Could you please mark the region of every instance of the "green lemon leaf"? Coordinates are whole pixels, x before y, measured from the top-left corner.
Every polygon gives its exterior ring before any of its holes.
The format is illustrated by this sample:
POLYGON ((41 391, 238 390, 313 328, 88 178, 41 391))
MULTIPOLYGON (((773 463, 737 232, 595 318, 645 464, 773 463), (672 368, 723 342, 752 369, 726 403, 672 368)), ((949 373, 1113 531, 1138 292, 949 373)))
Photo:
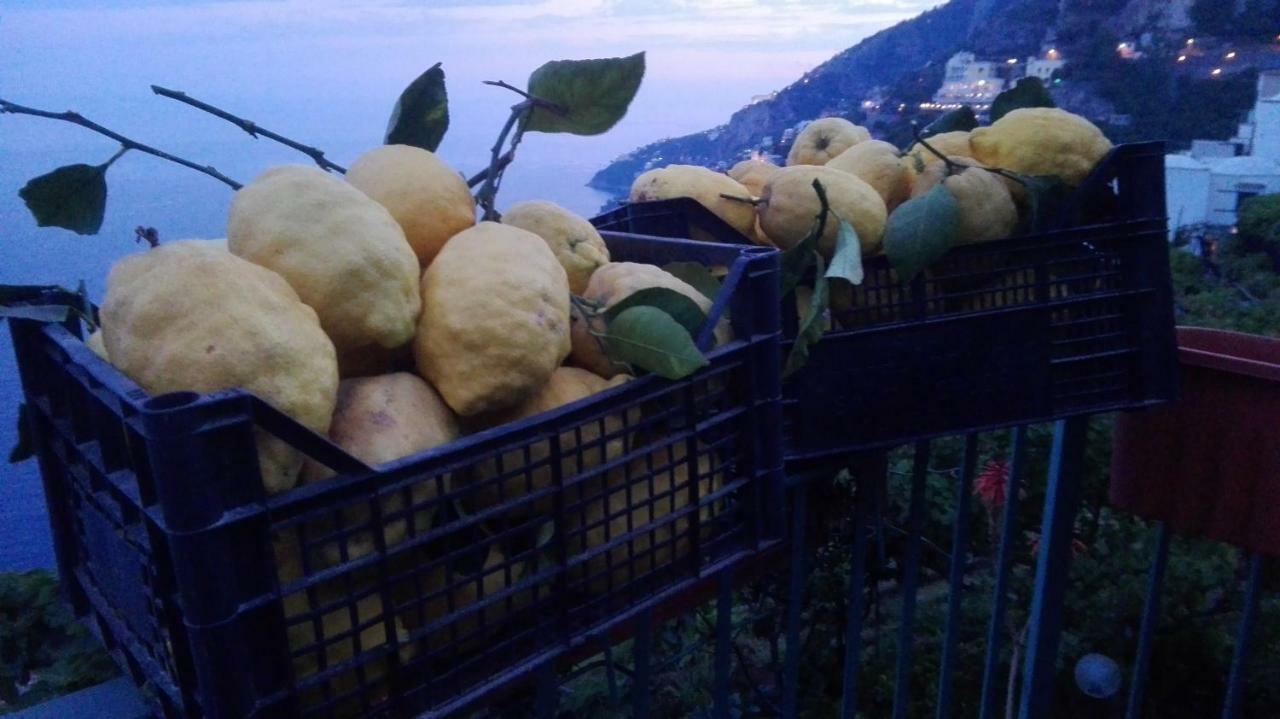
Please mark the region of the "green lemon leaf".
POLYGON ((995 122, 1008 113, 1016 109, 1036 107, 1057 107, 1052 98, 1039 78, 1035 77, 1028 77, 1019 80, 1014 87, 999 94, 992 103, 989 113, 991 122, 995 122))
POLYGON ((40 227, 53 226, 67 229, 82 235, 96 234, 100 229, 103 219, 107 195, 105 175, 108 164, 98 165, 76 164, 61 167, 31 180, 19 191, 19 195, 24 201, 40 227))
POLYGON ((1032 231, 1041 231, 1048 230, 1044 226, 1052 217, 1054 210, 1060 208, 1062 204, 1071 194, 1071 188, 1057 176, 1020 177, 1027 192, 1028 222, 1032 231))
POLYGON ((549 133, 570 133, 580 135, 598 135, 608 130, 624 117, 639 87, 645 71, 645 56, 643 52, 623 58, 609 58, 585 60, 564 60, 548 62, 530 74, 527 91, 531 96, 558 106, 558 111, 535 106, 524 129, 549 133))
POLYGON ((385 144, 405 144, 435 152, 440 144, 449 126, 448 106, 444 72, 440 63, 436 63, 407 86, 394 106, 386 131, 385 144))
POLYGON ((629 295, 607 310, 605 314, 607 320, 611 321, 630 308, 644 306, 653 307, 663 311, 678 323, 692 336, 696 337, 706 320, 706 315, 695 301, 677 291, 663 287, 651 287, 641 289, 629 295))
POLYGON ((24 305, 6 306, 0 305, 0 320, 8 318, 30 320, 52 323, 65 322, 72 308, 66 305, 24 305))
POLYGON ((884 237, 885 253, 903 283, 908 282, 925 267, 945 254, 955 242, 959 224, 959 206, 954 196, 942 183, 926 194, 903 203, 889 216, 884 237))
POLYGON ((839 224, 836 246, 831 263, 825 273, 825 278, 845 280, 853 285, 860 285, 864 278, 860 242, 856 232, 852 225, 844 219, 837 217, 839 224))
POLYGON ((674 262, 664 265, 662 269, 692 286, 713 302, 721 289, 721 281, 714 276, 708 267, 696 262, 674 262))
POLYGON ((946 113, 924 128, 921 132, 921 136, 926 138, 941 133, 957 131, 968 131, 977 128, 979 124, 976 116, 970 106, 964 106, 946 113))
POLYGON ((799 326, 796 338, 786 360, 783 371, 783 378, 788 377, 800 369, 807 363, 810 347, 821 339, 824 333, 824 316, 829 306, 829 284, 823 269, 823 260, 820 253, 813 252, 813 261, 816 265, 815 282, 808 306, 799 326))
POLYGON ((627 363, 669 379, 681 379, 708 365, 708 361, 698 350, 689 332, 668 314, 654 307, 636 306, 622 312, 610 321, 603 340, 608 354, 614 360, 627 363))
POLYGON ((26 404, 20 404, 18 408, 17 427, 17 440, 8 457, 8 463, 13 464, 26 460, 34 455, 34 447, 29 429, 28 410, 26 404))

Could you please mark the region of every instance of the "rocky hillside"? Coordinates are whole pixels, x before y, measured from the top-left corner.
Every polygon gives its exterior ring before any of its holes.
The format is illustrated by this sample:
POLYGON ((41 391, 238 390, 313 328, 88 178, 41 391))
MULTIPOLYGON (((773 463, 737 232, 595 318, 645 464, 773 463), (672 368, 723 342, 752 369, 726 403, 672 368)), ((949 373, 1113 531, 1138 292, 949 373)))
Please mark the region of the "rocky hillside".
MULTIPOLYGON (((1172 62, 1187 34, 1196 31, 1197 4, 1221 0, 954 0, 870 37, 840 53, 768 98, 737 111, 725 124, 700 133, 658 141, 622 156, 596 174, 590 185, 620 195, 643 169, 674 163, 698 164, 721 169, 763 147, 781 155, 798 122, 835 114, 869 126, 873 134, 903 146, 910 138, 910 122, 928 123, 934 116, 917 108, 941 85, 944 62, 957 51, 970 50, 984 57, 1024 57, 1038 53, 1048 42, 1069 58, 1065 81, 1052 89, 1059 105, 1095 119, 1116 139, 1165 138, 1183 142, 1228 131, 1251 102, 1252 78, 1242 64, 1212 82, 1192 62, 1181 68, 1172 62), (1140 42, 1147 58, 1139 63, 1116 58, 1117 41, 1140 42), (1224 102, 1203 102, 1206 96, 1223 96, 1224 102)), ((1233 48, 1249 42, 1262 49, 1259 66, 1280 66, 1280 44, 1262 28, 1258 38, 1228 38, 1233 48)), ((1244 0, 1246 8, 1276 6, 1280 18, 1280 0, 1244 0)), ((1230 25, 1253 27, 1242 17, 1230 25)))

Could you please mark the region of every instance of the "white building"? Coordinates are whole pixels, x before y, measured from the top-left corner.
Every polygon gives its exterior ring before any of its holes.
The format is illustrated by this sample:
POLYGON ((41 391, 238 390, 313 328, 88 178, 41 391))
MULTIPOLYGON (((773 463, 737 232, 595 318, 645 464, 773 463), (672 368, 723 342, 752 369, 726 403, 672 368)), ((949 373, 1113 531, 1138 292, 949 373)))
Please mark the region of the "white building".
POLYGON ((1230 227, 1236 224, 1238 206, 1249 197, 1280 192, 1280 70, 1260 73, 1258 84, 1258 97, 1254 108, 1233 139, 1228 141, 1195 140, 1189 153, 1166 156, 1166 186, 1171 236, 1182 226, 1204 223, 1230 227))
POLYGON ((1049 84, 1054 72, 1065 66, 1066 62, 1055 48, 1050 47, 1044 49, 1040 57, 1032 56, 1026 59, 1024 76, 1039 78, 1045 85, 1049 84))
POLYGON ((1005 80, 998 75, 999 62, 979 60, 970 52, 961 52, 954 55, 947 61, 943 83, 934 96, 934 103, 941 105, 988 105, 1001 92, 1005 89, 1005 80))

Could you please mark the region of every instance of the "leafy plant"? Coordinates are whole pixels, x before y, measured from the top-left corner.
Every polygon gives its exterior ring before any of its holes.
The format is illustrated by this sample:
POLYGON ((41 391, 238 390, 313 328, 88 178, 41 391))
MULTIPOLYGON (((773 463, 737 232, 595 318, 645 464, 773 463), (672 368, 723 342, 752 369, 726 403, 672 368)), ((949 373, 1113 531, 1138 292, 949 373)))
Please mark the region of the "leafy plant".
POLYGON ((75 619, 60 595, 55 577, 48 571, 0 574, 0 713, 41 703, 59 695, 96 685, 116 675, 114 666, 95 638, 75 619))

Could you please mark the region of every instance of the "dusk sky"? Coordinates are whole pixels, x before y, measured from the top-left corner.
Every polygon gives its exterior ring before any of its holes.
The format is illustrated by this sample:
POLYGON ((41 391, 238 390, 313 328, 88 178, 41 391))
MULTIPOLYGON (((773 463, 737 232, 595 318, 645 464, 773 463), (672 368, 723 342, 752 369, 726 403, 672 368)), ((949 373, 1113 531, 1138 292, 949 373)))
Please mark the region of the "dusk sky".
MULTIPOLYGON (((191 112, 150 97, 150 83, 173 86, 211 100, 230 103, 263 122, 330 137, 361 126, 366 116, 381 131, 389 100, 419 72, 438 60, 444 62, 460 133, 471 118, 488 118, 479 133, 488 137, 512 96, 480 84, 481 80, 502 78, 519 85, 539 63, 550 59, 625 55, 647 49, 650 68, 631 115, 619 129, 618 149, 625 149, 653 132, 688 132, 718 124, 754 95, 777 89, 858 39, 937 4, 937 0, 574 0, 379 2, 300 0, 205 2, 156 1, 6 0, 0 12, 0 43, 6 59, 0 66, 0 97, 39 106, 74 107, 94 116, 148 126, 148 133, 174 134, 191 112)), ((19 132, 18 123, 6 118, 0 133, 19 132)))

